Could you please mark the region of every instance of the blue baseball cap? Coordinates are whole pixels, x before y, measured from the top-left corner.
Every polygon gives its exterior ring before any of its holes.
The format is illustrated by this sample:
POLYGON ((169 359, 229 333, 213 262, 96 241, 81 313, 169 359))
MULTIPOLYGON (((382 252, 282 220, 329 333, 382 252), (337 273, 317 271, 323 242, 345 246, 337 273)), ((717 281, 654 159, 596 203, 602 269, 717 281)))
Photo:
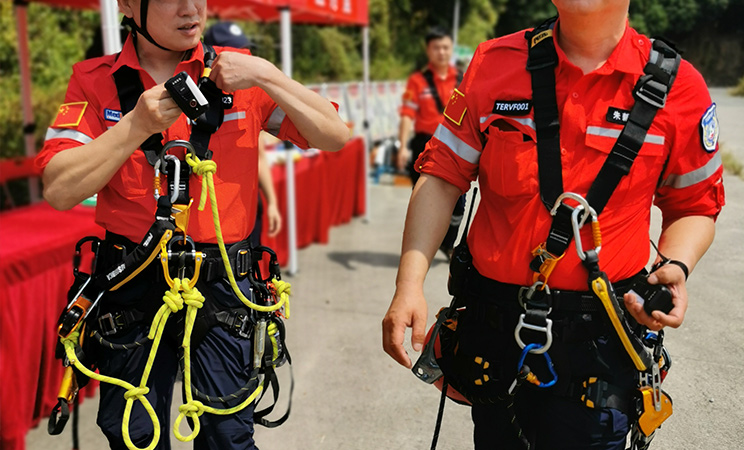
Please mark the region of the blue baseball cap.
POLYGON ((219 22, 208 28, 204 35, 204 43, 211 45, 223 46, 237 48, 247 48, 251 49, 255 48, 255 44, 247 38, 241 29, 237 24, 230 22, 219 22))

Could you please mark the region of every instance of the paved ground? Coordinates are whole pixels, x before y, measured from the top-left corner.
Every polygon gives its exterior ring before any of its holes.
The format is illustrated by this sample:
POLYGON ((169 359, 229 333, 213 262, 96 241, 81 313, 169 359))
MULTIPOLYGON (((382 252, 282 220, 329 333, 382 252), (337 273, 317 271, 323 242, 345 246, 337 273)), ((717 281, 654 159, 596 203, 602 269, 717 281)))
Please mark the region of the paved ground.
MULTIPOLYGON (((330 245, 310 247, 300 252, 300 272, 290 280, 296 293, 288 326, 296 382, 292 418, 279 429, 257 431, 257 440, 263 450, 428 449, 438 404, 438 391, 424 384, 381 352, 379 324, 392 296, 405 210, 410 191, 401 187, 374 185, 369 223, 358 220, 332 231, 330 245)), ((741 449, 744 438, 744 341, 744 304, 741 300, 744 255, 740 249, 744 238, 744 180, 729 176, 725 182, 729 201, 718 222, 716 241, 688 282, 691 304, 683 328, 667 332, 667 344, 675 362, 664 388, 673 396, 675 412, 659 433, 652 448, 656 450, 741 449)), ((469 409, 450 403, 446 407, 439 449, 472 449, 469 409)), ((744 127, 728 124, 744 116, 744 101, 720 99, 714 91, 723 128, 722 139, 737 139, 730 147, 742 148, 744 127)), ((436 260, 427 281, 426 292, 431 308, 431 323, 435 310, 449 301, 444 292, 448 266, 442 258, 436 260)), ((87 401, 81 409, 81 450, 106 448, 106 443, 94 423, 97 400, 87 401)), ((49 437, 43 426, 28 433, 28 450, 70 449, 69 430, 63 436, 49 437)), ((174 449, 191 448, 171 437, 174 449)))

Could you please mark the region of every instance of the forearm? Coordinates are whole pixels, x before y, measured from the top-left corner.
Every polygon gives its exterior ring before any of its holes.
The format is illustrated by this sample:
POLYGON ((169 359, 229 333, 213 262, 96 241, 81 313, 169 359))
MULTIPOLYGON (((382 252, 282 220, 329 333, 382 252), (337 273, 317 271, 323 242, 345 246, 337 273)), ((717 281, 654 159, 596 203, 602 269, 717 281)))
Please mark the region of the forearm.
POLYGON ((259 186, 265 197, 268 205, 276 204, 277 200, 270 168, 264 151, 259 149, 258 172, 258 178, 259 186))
POLYGON ((283 74, 275 66, 271 65, 272 69, 267 70, 264 77, 260 80, 259 85, 279 106, 292 121, 298 130, 311 146, 328 151, 339 151, 350 138, 350 131, 330 102, 283 74))
POLYGON ((108 182, 130 156, 149 136, 139 127, 133 126, 132 113, 123 117, 119 123, 88 144, 64 150, 53 157, 45 168, 42 176, 44 185, 44 198, 55 208, 61 210, 70 209, 86 198, 100 191, 108 182))
POLYGON ((439 178, 423 174, 415 186, 408 209, 403 237, 401 257, 396 283, 398 288, 405 286, 422 286, 432 260, 449 226, 452 208, 460 195, 458 188, 439 178))
POLYGON ((400 117, 399 131, 398 135, 401 148, 407 148, 408 142, 412 128, 413 123, 413 119, 409 116, 404 115, 400 117))
POLYGON ((715 233, 715 224, 712 217, 704 216, 687 216, 664 224, 659 241, 659 250, 665 257, 683 262, 691 272, 712 243, 715 233))

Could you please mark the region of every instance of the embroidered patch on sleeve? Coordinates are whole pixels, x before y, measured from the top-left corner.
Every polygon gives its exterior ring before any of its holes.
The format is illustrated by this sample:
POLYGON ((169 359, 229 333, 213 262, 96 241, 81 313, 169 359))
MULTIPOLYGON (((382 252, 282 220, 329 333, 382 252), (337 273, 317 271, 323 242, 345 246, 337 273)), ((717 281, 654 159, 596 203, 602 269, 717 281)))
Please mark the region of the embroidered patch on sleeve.
POLYGON ((716 150, 719 136, 719 124, 716 113, 716 105, 714 102, 705 112, 701 119, 700 126, 702 141, 704 149, 708 152, 711 153, 716 150))
POLYGON ((74 102, 72 103, 67 103, 60 106, 58 113, 52 127, 74 127, 78 126, 88 105, 88 102, 74 102))
POLYGON ((457 125, 460 126, 467 110, 464 94, 457 89, 455 89, 449 100, 444 112, 445 117, 457 125))

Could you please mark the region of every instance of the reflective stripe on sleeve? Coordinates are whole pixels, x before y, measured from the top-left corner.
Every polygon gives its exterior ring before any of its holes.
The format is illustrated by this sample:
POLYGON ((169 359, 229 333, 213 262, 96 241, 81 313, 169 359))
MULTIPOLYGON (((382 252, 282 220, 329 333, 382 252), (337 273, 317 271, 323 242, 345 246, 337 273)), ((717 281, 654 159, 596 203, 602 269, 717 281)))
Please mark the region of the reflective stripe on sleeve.
POLYGON ((92 142, 93 138, 81 132, 76 130, 68 129, 48 128, 45 138, 45 142, 52 139, 59 139, 61 138, 74 140, 82 144, 86 144, 92 142))
POLYGON ((716 173, 722 165, 722 159, 719 151, 704 166, 687 173, 680 175, 674 174, 670 175, 667 179, 662 182, 662 186, 670 186, 676 189, 681 189, 692 186, 707 179, 716 173))
POLYGON ((243 119, 247 116, 246 115, 245 111, 241 111, 237 112, 231 113, 224 115, 223 123, 226 122, 236 120, 243 119))
POLYGON ((268 132, 276 137, 278 137, 280 131, 281 125, 285 117, 286 117, 286 113, 282 109, 277 106, 272 113, 268 120, 266 128, 268 132))
MULTIPOLYGON (((619 138, 621 131, 620 129, 608 128, 593 126, 588 126, 587 129, 587 134, 591 135, 602 136, 600 137, 619 138)), ((664 145, 665 141, 665 136, 653 135, 647 134, 645 138, 644 142, 653 144, 664 145)))
POLYGON ((437 129, 434 135, 437 139, 447 146, 450 150, 462 159, 472 164, 478 164, 481 154, 481 152, 472 147, 453 134, 448 128, 440 124, 437 129))
POLYGON ((419 109, 419 105, 416 103, 409 101, 405 101, 403 104, 404 107, 412 109, 415 111, 416 111, 419 109))

